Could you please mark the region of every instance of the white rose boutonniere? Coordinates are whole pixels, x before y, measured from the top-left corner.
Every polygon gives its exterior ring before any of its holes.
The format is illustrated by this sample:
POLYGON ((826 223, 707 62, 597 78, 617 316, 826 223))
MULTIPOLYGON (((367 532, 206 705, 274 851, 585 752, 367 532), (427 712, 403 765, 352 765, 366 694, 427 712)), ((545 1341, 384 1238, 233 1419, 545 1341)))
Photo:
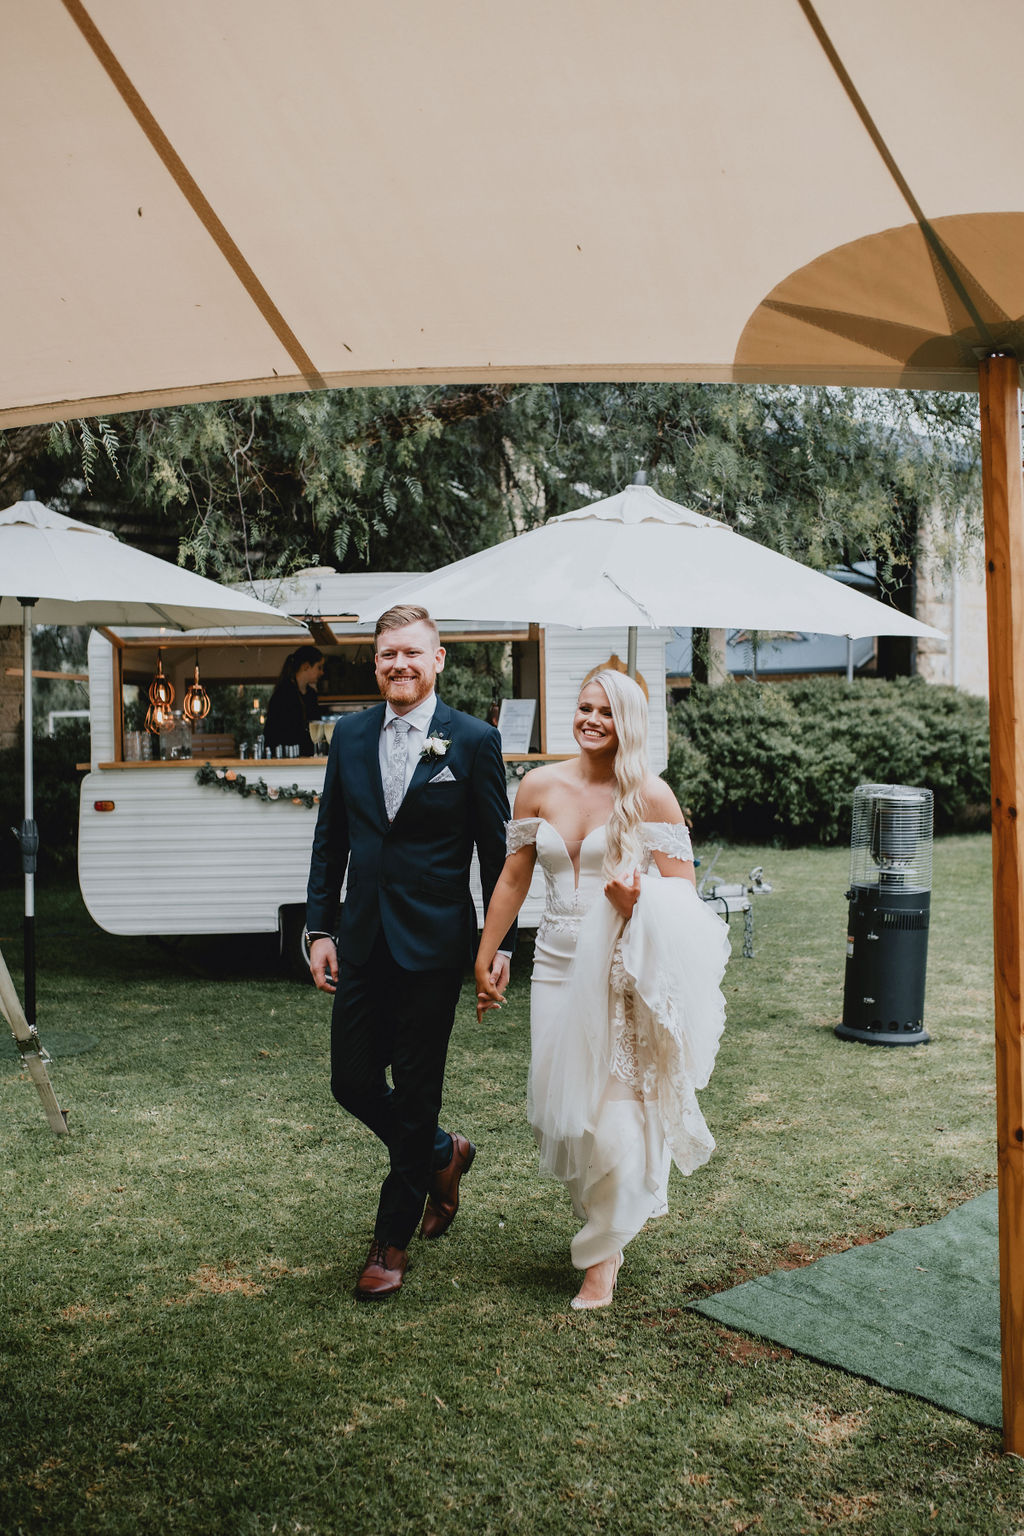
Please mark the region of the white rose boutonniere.
POLYGON ((426 738, 420 754, 420 761, 430 761, 439 759, 445 755, 451 746, 451 740, 438 735, 433 735, 426 738))

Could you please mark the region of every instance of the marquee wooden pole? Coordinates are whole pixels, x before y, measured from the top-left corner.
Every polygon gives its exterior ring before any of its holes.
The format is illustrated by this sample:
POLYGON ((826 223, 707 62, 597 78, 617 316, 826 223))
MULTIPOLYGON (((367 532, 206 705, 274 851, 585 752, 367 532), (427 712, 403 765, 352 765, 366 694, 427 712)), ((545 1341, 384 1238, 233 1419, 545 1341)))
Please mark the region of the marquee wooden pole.
POLYGON ((1015 357, 995 354, 980 364, 981 424, 988 626, 995 963, 995 1020, 1002 1372, 1004 1449, 1024 1456, 1024 1029, 1022 971, 1024 964, 1024 484, 1022 478, 1019 363, 1015 357))

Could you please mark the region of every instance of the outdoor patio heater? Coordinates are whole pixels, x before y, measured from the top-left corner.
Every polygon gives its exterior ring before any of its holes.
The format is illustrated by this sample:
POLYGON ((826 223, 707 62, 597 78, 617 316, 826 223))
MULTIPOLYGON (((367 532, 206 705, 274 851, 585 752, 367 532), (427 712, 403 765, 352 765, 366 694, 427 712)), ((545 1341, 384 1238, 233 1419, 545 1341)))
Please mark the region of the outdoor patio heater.
POLYGON ((843 1017, 835 1032, 840 1038, 876 1045, 915 1045, 931 1039, 923 1027, 923 1016, 931 885, 933 802, 932 791, 903 785, 859 785, 853 796, 849 914, 843 1017))

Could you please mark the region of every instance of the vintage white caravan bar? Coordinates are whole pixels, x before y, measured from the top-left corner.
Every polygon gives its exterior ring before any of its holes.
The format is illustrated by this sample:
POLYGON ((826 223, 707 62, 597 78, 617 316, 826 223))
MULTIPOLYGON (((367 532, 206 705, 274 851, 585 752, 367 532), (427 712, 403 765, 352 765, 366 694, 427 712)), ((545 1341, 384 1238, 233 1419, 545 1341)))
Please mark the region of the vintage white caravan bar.
MULTIPOLYGON (((365 707, 378 698, 373 676, 372 625, 356 623, 354 615, 373 606, 374 594, 395 588, 405 573, 340 574, 316 569, 282 582, 258 583, 258 595, 302 620, 307 628, 286 634, 255 628, 210 631, 96 630, 89 642, 91 748, 89 769, 81 785, 79 876, 85 904, 100 927, 120 935, 187 935, 252 932, 276 934, 289 966, 298 963, 314 812, 300 796, 322 789, 325 761, 323 757, 255 760, 239 751, 258 733, 260 717, 286 654, 301 643, 315 642, 328 661, 320 695, 322 717, 365 707), (129 728, 160 663, 180 702, 198 664, 203 684, 237 699, 235 730, 180 732, 159 739, 129 728), (251 785, 261 778, 273 799, 233 792, 240 775, 251 785), (211 785, 197 783, 196 772, 208 761, 220 775, 211 785), (148 749, 164 757, 140 757, 148 749), (281 793, 295 785, 298 797, 281 793)), ((441 632, 451 655, 466 642, 500 642, 511 651, 512 692, 519 698, 538 700, 531 751, 506 754, 513 794, 520 773, 534 761, 575 753, 571 724, 577 692, 588 671, 625 653, 626 631, 468 623, 441 632)), ((669 631, 651 630, 639 636, 638 669, 650 692, 652 768, 660 772, 666 764, 665 646, 669 631)), ((534 926, 543 904, 539 878, 523 913, 524 926, 534 926)))

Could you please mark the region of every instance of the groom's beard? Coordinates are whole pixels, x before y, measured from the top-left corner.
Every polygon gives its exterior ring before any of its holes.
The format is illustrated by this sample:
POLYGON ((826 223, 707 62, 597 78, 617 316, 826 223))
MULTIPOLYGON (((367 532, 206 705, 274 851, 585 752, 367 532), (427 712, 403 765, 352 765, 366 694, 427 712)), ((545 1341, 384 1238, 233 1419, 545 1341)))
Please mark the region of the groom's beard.
POLYGON ((435 677, 428 679, 421 676, 413 676, 394 680, 391 676, 378 683, 382 697, 394 707, 413 708, 427 698, 434 688, 435 677))

